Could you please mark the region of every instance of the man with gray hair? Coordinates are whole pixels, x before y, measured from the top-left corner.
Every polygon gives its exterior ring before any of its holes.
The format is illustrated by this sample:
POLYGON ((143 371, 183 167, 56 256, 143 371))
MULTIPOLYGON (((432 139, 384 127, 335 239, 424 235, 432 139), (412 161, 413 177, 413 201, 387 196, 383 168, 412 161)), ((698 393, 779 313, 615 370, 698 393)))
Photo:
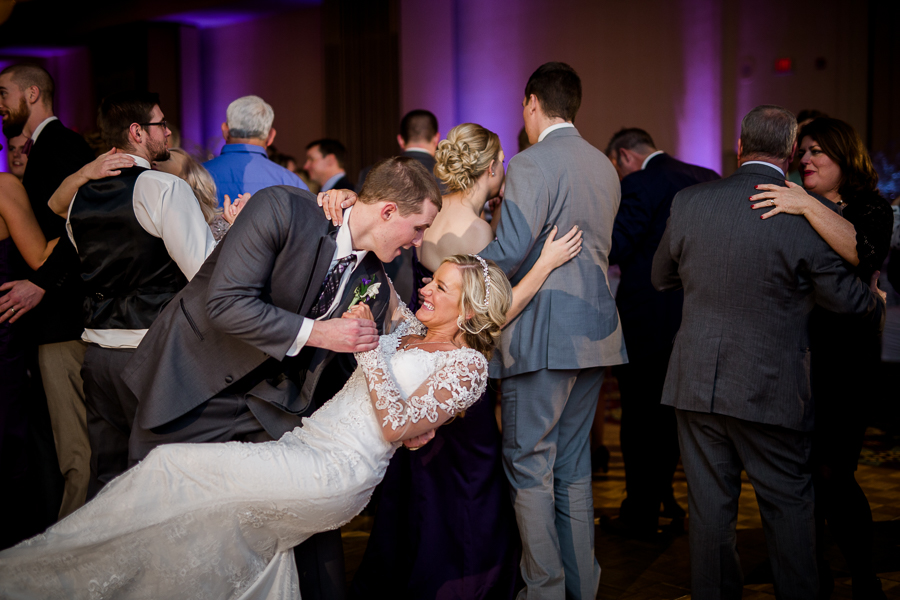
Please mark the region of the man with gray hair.
POLYGON ((307 186, 298 175, 269 160, 266 149, 274 140, 277 131, 273 128, 274 112, 271 106, 258 96, 252 95, 236 99, 227 107, 226 120, 221 127, 226 143, 219 156, 204 164, 216 183, 218 203, 222 207, 225 194, 234 200, 242 193, 253 194, 264 188, 277 185, 289 185, 308 191, 307 186))
POLYGON ((884 299, 860 281, 803 217, 792 215, 763 223, 746 202, 758 183, 785 184, 785 173, 796 149, 796 119, 782 107, 766 105, 755 108, 743 118, 738 150, 739 169, 730 177, 686 188, 674 197, 668 224, 653 260, 652 281, 657 290, 685 289, 682 322, 671 356, 661 404, 675 407, 682 457, 689 493, 692 599, 740 599, 744 587, 735 534, 742 470, 746 470, 758 498, 777 598, 811 599, 818 597, 813 492, 808 464, 814 415, 810 390, 809 315, 816 303, 833 312, 884 319, 884 299))

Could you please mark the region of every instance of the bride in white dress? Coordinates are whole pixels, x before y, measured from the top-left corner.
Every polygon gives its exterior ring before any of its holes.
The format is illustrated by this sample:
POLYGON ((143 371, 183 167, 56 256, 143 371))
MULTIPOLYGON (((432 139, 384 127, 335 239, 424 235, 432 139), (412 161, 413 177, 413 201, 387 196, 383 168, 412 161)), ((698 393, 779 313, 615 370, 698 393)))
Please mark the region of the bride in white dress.
MULTIPOLYGON (((300 595, 292 548, 315 533, 340 527, 364 508, 401 441, 423 436, 475 402, 483 394, 487 379, 487 359, 512 302, 509 282, 498 268, 474 255, 449 257, 423 291, 424 304, 415 317, 400 303, 395 313, 396 329, 381 338, 378 349, 356 355, 359 366, 342 390, 299 427, 270 443, 176 444, 158 447, 143 461, 105 487, 95 499, 42 534, 0 553, 0 598, 269 599, 297 599, 300 595)), ((363 304, 347 317, 372 318, 363 304)))

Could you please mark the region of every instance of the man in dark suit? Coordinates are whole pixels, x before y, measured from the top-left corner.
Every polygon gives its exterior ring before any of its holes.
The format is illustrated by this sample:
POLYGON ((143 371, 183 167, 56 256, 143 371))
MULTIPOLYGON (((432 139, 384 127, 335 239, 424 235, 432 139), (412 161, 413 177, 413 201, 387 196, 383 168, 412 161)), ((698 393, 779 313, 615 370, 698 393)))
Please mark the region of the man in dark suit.
POLYGON ((744 585, 734 537, 743 468, 757 493, 778 598, 816 598, 818 588, 811 474, 807 465, 814 414, 809 381, 809 315, 816 302, 831 311, 884 319, 885 301, 853 275, 849 267, 801 215, 763 221, 747 205, 756 185, 764 183, 784 184, 786 171, 796 147, 796 120, 790 112, 778 106, 759 106, 743 117, 738 152, 739 170, 727 179, 694 186, 679 193, 672 202, 670 219, 653 262, 652 281, 657 290, 685 289, 683 318, 669 363, 662 404, 675 407, 681 451, 689 492, 692 599, 740 599, 744 585))
POLYGON ((64 179, 94 159, 94 154, 82 136, 66 128, 53 113, 54 84, 49 74, 39 66, 23 64, 8 67, 0 73, 0 111, 3 115, 4 134, 9 138, 22 133, 26 138, 27 165, 23 180, 34 213, 46 240, 60 238, 59 243, 43 265, 26 280, 10 282, 2 287, 9 291, 0 298, 0 321, 15 321, 32 308, 30 327, 38 347, 38 360, 49 411, 60 471, 65 479, 62 503, 58 510, 60 519, 84 504, 90 475, 90 450, 88 441, 81 369, 86 347, 82 340, 82 301, 84 296, 80 280, 78 258, 66 234, 65 219, 53 213, 48 206, 48 201, 64 179))
MULTIPOLYGON (((400 123, 400 132, 397 136, 397 143, 401 150, 400 156, 412 158, 421 163, 429 173, 433 174, 436 161, 434 157, 440 138, 437 117, 428 110, 417 109, 406 113, 400 123)), ((408 302, 414 288, 413 281, 412 261, 413 249, 402 250, 400 256, 384 266, 386 272, 393 282, 399 296, 408 302)), ((356 192, 359 193, 372 166, 368 166, 361 171, 358 180, 356 192)), ((444 185, 435 177, 442 194, 446 193, 444 185)))
MULTIPOLYGON (((401 247, 418 246, 440 207, 441 197, 432 177, 414 160, 397 157, 378 163, 340 229, 334 230, 309 192, 288 186, 267 187, 252 197, 230 231, 189 283, 159 315, 124 371, 124 379, 140 401, 132 433, 131 460, 140 460, 157 444, 178 442, 265 441, 279 438, 341 389, 356 366, 351 353, 376 348, 391 297, 381 262, 397 256, 401 247), (370 305, 376 322, 340 318, 365 280, 381 286, 370 305)), ((317 535, 299 547, 298 562, 303 598, 343 598, 344 570, 339 531, 317 535)))
MULTIPOLYGON (((433 174, 436 161, 434 157, 441 136, 436 116, 428 110, 416 109, 405 114, 400 123, 400 131, 397 136, 397 143, 401 150, 400 156, 412 158, 421 163, 429 173, 433 174)), ((371 166, 361 170, 358 180, 356 192, 360 191, 371 166)))
POLYGON ((686 187, 720 178, 714 171, 682 162, 657 149, 650 135, 645 130, 631 128, 619 130, 610 141, 606 151, 621 178, 622 200, 615 220, 609 261, 620 266, 621 276, 616 299, 629 358, 629 363, 615 367, 621 395, 622 410, 620 439, 625 469, 627 497, 622 503, 618 519, 601 518, 601 528, 628 537, 651 538, 656 535, 661 503, 665 505, 664 516, 674 519, 684 519, 684 511, 673 498, 672 481, 679 458, 677 428, 673 409, 660 404, 673 339, 680 325, 683 297, 682 290, 656 292, 650 280, 652 261, 666 226, 672 200, 677 193, 686 187))
POLYGON ((346 153, 346 148, 340 141, 326 138, 309 143, 306 148, 306 161, 303 167, 307 172, 311 180, 319 184, 321 192, 326 192, 332 189, 343 189, 354 190, 354 184, 345 173, 344 168, 346 153))

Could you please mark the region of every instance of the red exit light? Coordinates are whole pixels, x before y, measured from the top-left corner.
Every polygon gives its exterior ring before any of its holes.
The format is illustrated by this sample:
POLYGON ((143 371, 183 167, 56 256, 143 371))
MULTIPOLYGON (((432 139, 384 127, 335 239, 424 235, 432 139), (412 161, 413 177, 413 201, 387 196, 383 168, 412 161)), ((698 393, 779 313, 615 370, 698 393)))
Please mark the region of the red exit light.
POLYGON ((789 58, 777 58, 774 63, 774 69, 775 73, 782 74, 792 73, 792 60, 789 58))

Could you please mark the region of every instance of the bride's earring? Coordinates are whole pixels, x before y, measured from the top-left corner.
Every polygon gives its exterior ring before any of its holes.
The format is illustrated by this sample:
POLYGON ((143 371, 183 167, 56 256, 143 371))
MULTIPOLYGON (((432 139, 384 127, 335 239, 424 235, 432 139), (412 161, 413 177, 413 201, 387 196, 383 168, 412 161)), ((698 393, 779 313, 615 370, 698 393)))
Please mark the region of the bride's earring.
POLYGON ((463 320, 461 315, 459 316, 458 317, 457 322, 458 328, 462 330, 463 328, 463 320))
POLYGON ((492 172, 490 172, 490 176, 493 177, 495 176, 495 174, 492 170, 492 172))

